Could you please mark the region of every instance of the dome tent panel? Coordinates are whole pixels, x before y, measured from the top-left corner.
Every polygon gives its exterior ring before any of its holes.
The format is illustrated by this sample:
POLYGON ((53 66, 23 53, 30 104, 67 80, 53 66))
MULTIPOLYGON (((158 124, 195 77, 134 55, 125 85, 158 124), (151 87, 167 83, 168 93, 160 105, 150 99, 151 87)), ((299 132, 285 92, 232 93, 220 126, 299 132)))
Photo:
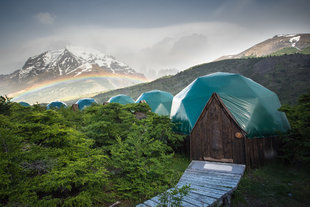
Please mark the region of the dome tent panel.
POLYGON ((278 134, 276 132, 286 132, 290 127, 287 119, 284 113, 278 111, 281 105, 276 94, 255 82, 238 74, 224 73, 219 72, 200 77, 195 80, 174 97, 171 112, 171 118, 173 122, 177 122, 179 126, 177 130, 186 134, 190 133, 202 111, 213 93, 217 93, 236 120, 242 129, 246 132, 248 137, 261 137, 278 134))
POLYGON ((170 115, 171 104, 170 107, 168 107, 164 104, 163 103, 159 103, 157 107, 154 111, 154 113, 156 113, 162 115, 170 115))
POLYGON ((91 104, 96 104, 96 101, 92 98, 82 98, 84 99, 80 99, 74 104, 77 104, 80 111, 81 110, 82 110, 87 107, 93 105, 91 104))
POLYGON ((45 107, 48 109, 53 109, 57 108, 58 109, 62 107, 66 108, 67 106, 67 104, 63 102, 59 101, 55 101, 50 103, 45 107))
POLYGON ((135 103, 135 101, 129 96, 123 94, 119 94, 119 95, 114 96, 109 99, 108 102, 109 103, 116 103, 123 104, 123 105, 131 103, 135 103))
POLYGON ((140 103, 139 102, 144 100, 150 106, 152 110, 152 112, 156 113, 160 115, 165 115, 169 116, 170 115, 172 100, 173 100, 173 96, 171 93, 159 90, 153 90, 141 94, 136 101, 136 103, 140 103))
POLYGON ((27 107, 32 106, 26 102, 20 101, 22 102, 17 102, 22 106, 27 107))

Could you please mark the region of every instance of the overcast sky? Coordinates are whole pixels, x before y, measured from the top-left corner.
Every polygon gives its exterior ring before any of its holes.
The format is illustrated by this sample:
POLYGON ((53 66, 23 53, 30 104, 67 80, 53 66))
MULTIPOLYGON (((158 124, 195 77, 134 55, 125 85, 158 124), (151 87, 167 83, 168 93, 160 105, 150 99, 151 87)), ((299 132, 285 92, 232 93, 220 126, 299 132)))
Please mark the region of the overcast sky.
POLYGON ((221 56, 238 53, 256 44, 277 34, 310 33, 310 0, 304 0, 154 0, 0 0, 0 74, 7 74, 21 68, 28 57, 50 50, 63 48, 67 45, 93 48, 114 56, 121 61, 125 62, 137 71, 147 74, 151 74, 160 69, 176 68, 182 70, 194 65, 211 61, 221 56))

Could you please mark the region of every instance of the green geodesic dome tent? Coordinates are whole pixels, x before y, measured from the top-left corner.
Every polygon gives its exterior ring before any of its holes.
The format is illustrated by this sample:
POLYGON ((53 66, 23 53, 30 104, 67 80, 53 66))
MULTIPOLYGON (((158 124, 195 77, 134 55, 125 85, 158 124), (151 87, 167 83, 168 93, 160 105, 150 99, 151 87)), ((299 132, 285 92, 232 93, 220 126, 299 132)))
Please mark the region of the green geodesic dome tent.
POLYGON ((54 101, 50 103, 45 107, 48 109, 56 109, 54 108, 58 109, 62 107, 66 108, 67 106, 67 104, 63 102, 59 101, 54 101))
POLYGON ((152 111, 152 112, 156 113, 160 115, 165 115, 169 116, 170 114, 171 106, 173 98, 173 95, 170 93, 164 91, 158 90, 153 90, 141 94, 136 101, 136 103, 138 103, 143 100, 151 107, 152 111))
POLYGON ((82 110, 87 107, 93 105, 91 104, 96 104, 96 101, 92 98, 82 98, 84 99, 79 99, 76 103, 78 106, 79 110, 82 110))
POLYGON ((217 93, 236 120, 241 128, 246 132, 248 138, 261 137, 276 135, 280 132, 285 133, 291 128, 285 114, 285 113, 278 111, 281 105, 276 94, 268 89, 250 79, 238 74, 226 73, 219 72, 200 77, 195 80, 175 96, 173 100, 170 117, 173 122, 177 123, 177 129, 175 130, 189 135, 202 111, 213 93, 217 93))
POLYGON ((129 96, 123 94, 119 94, 119 95, 114 96, 109 99, 108 102, 109 103, 116 103, 123 104, 123 105, 131 103, 135 103, 135 101, 129 96))
POLYGON ((25 107, 27 107, 31 106, 29 103, 21 101, 22 102, 18 102, 19 104, 25 107))

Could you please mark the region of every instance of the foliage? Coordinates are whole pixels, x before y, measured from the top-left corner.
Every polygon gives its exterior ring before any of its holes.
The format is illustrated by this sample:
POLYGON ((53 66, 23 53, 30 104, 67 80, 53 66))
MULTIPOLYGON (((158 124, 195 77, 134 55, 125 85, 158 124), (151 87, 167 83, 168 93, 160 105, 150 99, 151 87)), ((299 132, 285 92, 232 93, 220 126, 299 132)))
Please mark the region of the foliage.
POLYGON ((182 137, 173 133, 169 119, 157 115, 151 112, 148 104, 129 104, 125 106, 118 104, 109 104, 104 106, 96 105, 79 112, 75 112, 70 109, 47 110, 39 105, 24 107, 19 104, 10 102, 6 97, 1 97, 0 130, 0 206, 104 206, 117 200, 121 199, 132 204, 147 198, 170 187, 174 184, 179 174, 169 168, 173 155, 173 151, 182 141, 182 137), (143 115, 138 117, 137 114, 143 115))
POLYGON ((281 111, 285 112, 290 122, 291 126, 291 130, 289 135, 284 137, 281 139, 282 143, 282 148, 281 148, 283 155, 284 159, 293 164, 299 162, 310 163, 310 91, 306 94, 302 95, 299 99, 298 104, 294 106, 285 105, 280 108, 281 111))
POLYGON ((18 206, 91 206, 95 203, 106 203, 107 197, 102 192, 108 187, 108 173, 104 166, 108 158, 104 155, 100 149, 92 149, 93 141, 85 138, 83 134, 76 130, 65 125, 65 119, 60 113, 51 110, 43 111, 39 108, 22 107, 17 104, 12 103, 10 108, 11 116, 0 115, 0 141, 1 145, 0 152, 0 195, 1 205, 18 206))
POLYGON ((10 103, 10 98, 9 98, 6 96, 0 96, 0 114, 7 114, 9 113, 10 103))
POLYGON ((158 140, 155 140, 147 136, 147 134, 143 133, 144 129, 140 126, 134 125, 132 131, 123 142, 119 137, 117 140, 118 144, 111 147, 111 164, 113 168, 113 177, 115 181, 116 190, 118 191, 121 198, 126 199, 130 199, 134 201, 141 201, 141 197, 143 199, 153 196, 157 193, 162 191, 168 187, 170 179, 171 172, 169 165, 172 155, 167 154, 167 146, 158 140))
POLYGON ((154 113, 150 113, 146 119, 141 120, 141 124, 146 127, 145 128, 146 132, 148 136, 160 141, 169 146, 175 151, 179 150, 182 145, 183 141, 185 138, 185 136, 174 133, 173 133, 172 129, 174 128, 174 124, 170 121, 169 117, 165 116, 158 116, 158 115, 154 113))
POLYGON ((182 202, 182 199, 189 193, 190 189, 191 189, 189 185, 185 185, 180 188, 176 187, 169 190, 161 194, 160 198, 159 199, 160 203, 156 206, 159 207, 177 207, 181 206, 182 202))
POLYGON ((131 126, 135 121, 135 117, 133 113, 129 110, 123 110, 123 106, 119 104, 115 103, 111 103, 103 106, 98 105, 96 106, 90 107, 84 110, 84 126, 83 131, 86 135, 88 137, 95 140, 95 145, 98 147, 103 147, 108 150, 109 146, 117 143, 116 139, 119 137, 122 139, 125 139, 129 131, 131 126))
POLYGON ((95 147, 99 147, 105 150, 107 154, 111 156, 110 168, 113 175, 113 181, 115 189, 121 199, 129 199, 133 202, 138 202, 166 189, 173 181, 171 172, 168 165, 172 158, 172 149, 177 149, 185 138, 172 132, 172 124, 168 117, 160 116, 151 112, 148 104, 131 104, 123 105, 116 103, 110 103, 106 105, 90 107, 83 111, 84 118, 84 122, 82 131, 90 138, 95 140, 95 147), (143 116, 138 118, 138 113, 143 116))
POLYGON ((97 142, 94 144, 98 147, 102 147, 109 151, 111 145, 117 144, 117 139, 125 140, 132 131, 136 130, 134 127, 139 126, 143 127, 143 133, 149 137, 160 141, 176 150, 180 147, 183 141, 184 137, 173 133, 172 128, 173 125, 168 117, 158 115, 150 112, 150 107, 146 104, 131 104, 123 105, 116 103, 112 103, 102 106, 99 105, 86 109, 84 113, 84 126, 83 131, 88 137, 93 139, 97 142), (137 113, 144 114, 144 118, 140 119, 136 117, 137 113))

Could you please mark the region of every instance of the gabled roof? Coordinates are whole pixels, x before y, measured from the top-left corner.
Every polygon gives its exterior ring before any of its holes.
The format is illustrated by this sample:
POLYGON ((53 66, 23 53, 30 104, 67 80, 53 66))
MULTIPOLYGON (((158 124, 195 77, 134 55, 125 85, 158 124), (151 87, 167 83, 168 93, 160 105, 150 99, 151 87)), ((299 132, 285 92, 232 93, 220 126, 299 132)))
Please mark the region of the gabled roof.
POLYGON ((217 93, 213 93, 210 98, 209 100, 205 106, 203 110, 195 124, 191 132, 193 132, 197 125, 204 116, 205 114, 213 103, 215 101, 219 104, 223 111, 226 115, 236 126, 242 133, 242 134, 246 135, 246 132, 240 127, 238 123, 234 117, 227 108, 217 93))

